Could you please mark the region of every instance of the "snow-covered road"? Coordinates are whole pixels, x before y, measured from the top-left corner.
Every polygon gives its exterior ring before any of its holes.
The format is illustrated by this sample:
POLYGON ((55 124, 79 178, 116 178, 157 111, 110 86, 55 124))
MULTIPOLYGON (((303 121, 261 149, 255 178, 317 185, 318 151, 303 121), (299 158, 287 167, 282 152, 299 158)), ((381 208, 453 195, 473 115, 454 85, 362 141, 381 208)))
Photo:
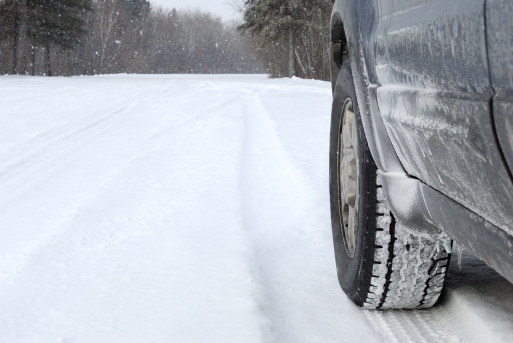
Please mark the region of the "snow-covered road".
POLYGON ((437 342, 510 341, 513 337, 513 287, 470 255, 463 255, 463 270, 459 270, 454 256, 448 289, 440 304, 430 311, 367 312, 359 310, 344 295, 337 284, 331 239, 327 174, 328 168, 328 142, 331 95, 329 83, 294 79, 269 80, 264 76, 116 76, 60 78, 0 77, 0 342, 437 342))

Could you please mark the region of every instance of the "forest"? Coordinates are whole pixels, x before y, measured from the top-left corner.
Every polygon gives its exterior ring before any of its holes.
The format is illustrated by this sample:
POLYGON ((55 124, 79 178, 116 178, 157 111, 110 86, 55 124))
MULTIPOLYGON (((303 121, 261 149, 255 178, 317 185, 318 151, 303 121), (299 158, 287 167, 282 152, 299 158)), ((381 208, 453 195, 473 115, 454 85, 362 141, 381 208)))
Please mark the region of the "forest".
POLYGON ((272 77, 297 77, 328 80, 329 76, 328 54, 329 24, 331 5, 330 0, 231 0, 230 5, 240 14, 241 20, 225 22, 219 17, 200 10, 166 10, 152 6, 148 0, 0 0, 0 74, 59 76, 129 73, 161 74, 170 73, 267 73, 272 77))

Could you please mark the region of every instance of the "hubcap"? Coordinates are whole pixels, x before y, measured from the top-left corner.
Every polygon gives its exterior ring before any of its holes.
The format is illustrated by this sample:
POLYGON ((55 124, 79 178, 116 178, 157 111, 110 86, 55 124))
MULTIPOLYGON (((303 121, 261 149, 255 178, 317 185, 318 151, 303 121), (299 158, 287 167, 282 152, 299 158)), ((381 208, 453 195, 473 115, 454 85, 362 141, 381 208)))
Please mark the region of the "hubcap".
POLYGON ((350 257, 354 257, 356 248, 358 227, 358 205, 359 201, 358 178, 359 171, 358 154, 358 140, 355 115, 354 116, 353 105, 351 99, 347 99, 344 104, 343 111, 343 118, 340 132, 339 147, 339 192, 342 218, 341 219, 341 228, 344 238, 345 247, 350 257))

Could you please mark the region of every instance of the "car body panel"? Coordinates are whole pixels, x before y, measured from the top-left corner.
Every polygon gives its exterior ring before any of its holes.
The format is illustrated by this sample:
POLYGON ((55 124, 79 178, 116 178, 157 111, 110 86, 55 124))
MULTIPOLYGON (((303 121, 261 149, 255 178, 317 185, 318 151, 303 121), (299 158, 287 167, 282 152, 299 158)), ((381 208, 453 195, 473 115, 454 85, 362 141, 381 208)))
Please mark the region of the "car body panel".
POLYGON ((448 234, 456 241, 459 248, 463 247, 470 250, 474 255, 482 260, 511 282, 513 282, 513 237, 484 219, 465 208, 453 200, 416 179, 409 178, 408 176, 391 173, 380 173, 384 190, 388 195, 389 203, 394 215, 404 219, 402 224, 421 235, 427 233, 432 237, 440 233, 436 231, 426 231, 435 226, 448 234), (401 211, 408 211, 407 214, 401 211))
POLYGON ((374 39, 376 50, 376 68, 380 86, 378 90, 378 105, 390 138, 407 173, 418 178, 509 233, 513 235, 513 214, 510 207, 513 202, 513 185, 497 144, 492 116, 491 100, 494 93, 490 82, 486 49, 485 12, 485 0, 461 0, 448 2, 439 0, 403 1, 394 0, 394 7, 384 14, 374 39))
MULTIPOLYGON (((364 57, 368 50, 362 48, 366 41, 364 41, 360 31, 362 25, 366 28, 365 31, 371 31, 376 21, 368 20, 367 19, 361 26, 357 18, 361 17, 363 12, 369 11, 372 13, 364 16, 367 18, 377 18, 377 12, 373 9, 377 3, 373 0, 372 2, 362 1, 339 1, 335 2, 334 7, 332 23, 342 20, 346 37, 352 70, 357 71, 353 74, 355 86, 357 93, 359 107, 363 113, 370 113, 362 118, 362 123, 367 134, 367 139, 371 152, 374 157, 376 164, 380 170, 402 173, 404 173, 403 168, 388 137, 383 121, 379 113, 376 94, 377 85, 373 83, 374 79, 369 78, 369 66, 368 61, 369 57, 364 57)), ((336 77, 336 75, 332 72, 332 77, 336 77)))
MULTIPOLYGON (((497 110, 500 106, 507 107, 503 112, 511 115, 511 92, 505 97, 508 103, 494 96, 495 83, 491 82, 487 48, 487 11, 485 0, 456 0, 449 2, 438 0, 336 0, 332 16, 342 18, 353 75, 364 128, 372 155, 381 174, 393 179, 388 185, 386 196, 397 221, 420 234, 440 235, 444 233, 452 237, 513 282, 513 210, 513 184, 495 131, 498 120, 497 110), (492 103, 496 121, 492 114, 492 103)), ((513 127, 504 125, 504 136, 512 137, 513 127)), ((511 56, 511 50, 496 52, 502 56, 511 56)), ((504 28, 511 35, 511 25, 504 28)), ((509 116, 505 121, 511 124, 513 119, 509 116)), ((488 0, 500 3, 509 0, 488 0)), ((503 137, 504 144, 513 144, 503 137)))
POLYGON ((488 0, 486 4, 486 18, 487 48, 489 59, 490 73, 491 81, 495 94, 493 101, 493 109, 495 126, 500 144, 505 158, 508 164, 510 171, 513 171, 513 2, 509 0, 488 0))

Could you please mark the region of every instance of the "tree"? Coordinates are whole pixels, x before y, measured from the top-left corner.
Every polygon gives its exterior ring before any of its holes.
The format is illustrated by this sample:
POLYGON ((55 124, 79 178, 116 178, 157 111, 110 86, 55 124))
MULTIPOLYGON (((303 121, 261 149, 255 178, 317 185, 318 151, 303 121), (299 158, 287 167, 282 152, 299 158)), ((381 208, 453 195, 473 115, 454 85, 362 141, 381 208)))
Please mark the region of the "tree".
POLYGON ((86 33, 84 17, 86 13, 92 9, 91 5, 91 0, 26 0, 29 19, 27 25, 27 35, 33 42, 44 47, 45 55, 45 67, 47 76, 52 76, 50 53, 51 44, 55 44, 59 46, 64 50, 76 48, 80 42, 80 38, 86 33))
POLYGON ((149 14, 150 12, 150 2, 146 0, 122 0, 122 2, 126 10, 129 15, 135 18, 140 18, 145 16, 149 14))
POLYGON ((260 54, 266 62, 273 77, 290 76, 299 75, 303 77, 325 79, 329 78, 328 53, 327 48, 329 44, 329 20, 332 6, 330 0, 232 0, 231 4, 234 9, 243 11, 244 23, 238 27, 243 32, 249 32, 260 46, 260 54))
MULTIPOLYGON (((69 33, 71 25, 66 26, 58 22, 56 27, 68 35, 54 35, 50 25, 54 19, 56 11, 44 0, 27 0, 31 10, 26 10, 30 37, 26 40, 31 42, 23 49, 27 55, 31 52, 29 47, 33 47, 32 61, 33 75, 85 75, 121 73, 260 73, 265 71, 255 53, 255 46, 248 36, 244 36, 237 32, 235 23, 224 23, 220 18, 201 11, 151 10, 146 0, 93 0, 91 11, 76 9, 75 13, 85 26, 69 33), (51 54, 52 61, 50 69, 49 62, 50 58, 48 42, 52 49, 51 54), (54 49, 58 45, 61 49, 54 49)), ((6 30, 0 30, 0 72, 10 72, 11 62, 11 33, 6 29, 12 26, 11 22, 1 20, 0 24, 5 26, 6 30)), ((0 0, 0 9, 5 1, 16 0, 0 0)), ((63 17, 62 10, 57 16, 63 17)))
POLYGON ((0 2, 0 41, 10 37, 12 58, 11 59, 11 73, 15 75, 18 71, 18 49, 21 29, 25 20, 26 4, 26 0, 7 0, 0 2))
POLYGON ((298 31, 309 25, 305 6, 308 1, 302 0, 246 0, 244 6, 244 23, 238 27, 244 32, 248 31, 252 34, 262 34, 266 41, 266 43, 279 41, 284 35, 288 38, 288 54, 289 76, 293 76, 297 75, 295 52, 296 45, 295 40, 298 31))

